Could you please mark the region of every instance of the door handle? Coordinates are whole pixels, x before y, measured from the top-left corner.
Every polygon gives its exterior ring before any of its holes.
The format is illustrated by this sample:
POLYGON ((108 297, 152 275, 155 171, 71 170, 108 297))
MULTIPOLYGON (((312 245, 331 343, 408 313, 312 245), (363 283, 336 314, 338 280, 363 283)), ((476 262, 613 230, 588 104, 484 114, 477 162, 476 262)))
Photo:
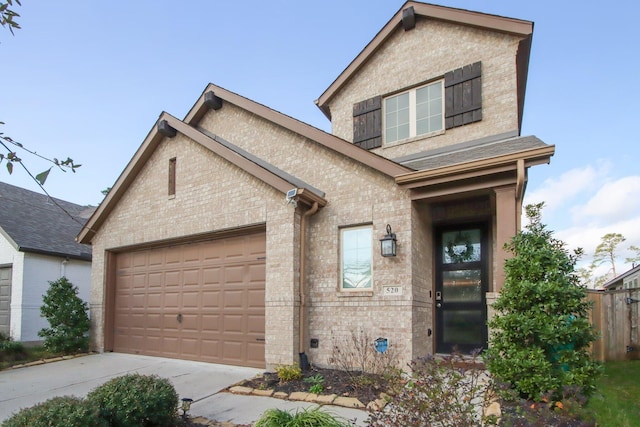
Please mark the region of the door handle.
POLYGON ((439 301, 436 305, 437 308, 441 308, 442 306, 442 305, 439 301))
POLYGON ((265 342, 265 338, 256 338, 256 341, 265 342))
POLYGON ((178 323, 182 323, 182 314, 179 314, 178 313, 177 318, 178 323))

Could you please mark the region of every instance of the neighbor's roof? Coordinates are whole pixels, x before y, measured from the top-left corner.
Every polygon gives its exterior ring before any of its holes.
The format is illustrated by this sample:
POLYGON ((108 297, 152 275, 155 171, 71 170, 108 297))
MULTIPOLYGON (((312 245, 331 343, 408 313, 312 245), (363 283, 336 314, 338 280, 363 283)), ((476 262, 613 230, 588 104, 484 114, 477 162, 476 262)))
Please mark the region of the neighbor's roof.
POLYGON ((622 284, 626 278, 634 275, 635 274, 640 273, 640 265, 638 265, 611 280, 603 285, 603 288, 606 289, 618 284, 622 284))
POLYGON ((52 199, 45 195, 8 184, 0 181, 0 232, 18 251, 66 257, 91 261, 91 246, 78 243, 74 239, 95 208, 88 206, 83 206, 58 199, 52 199))

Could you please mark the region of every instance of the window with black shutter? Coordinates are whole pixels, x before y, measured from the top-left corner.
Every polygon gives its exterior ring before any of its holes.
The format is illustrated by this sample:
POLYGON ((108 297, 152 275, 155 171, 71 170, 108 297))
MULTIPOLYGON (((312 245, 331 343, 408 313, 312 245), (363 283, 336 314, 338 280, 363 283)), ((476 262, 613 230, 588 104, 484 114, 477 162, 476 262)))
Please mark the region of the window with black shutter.
POLYGON ((481 61, 452 71, 445 74, 445 127, 448 129, 479 121, 482 119, 481 67, 481 61))
POLYGON ((422 135, 433 134, 443 130, 465 125, 482 120, 481 61, 446 73, 443 81, 435 82, 384 98, 378 96, 353 104, 353 143, 365 149, 382 147, 383 131, 385 134, 385 143, 400 141, 422 135), (401 106, 394 106, 395 110, 389 112, 383 111, 391 108, 385 103, 396 100, 404 102, 404 98, 409 99, 408 113, 404 114, 401 106), (444 103, 438 92, 438 88, 444 87, 444 103), (444 118, 438 107, 439 103, 444 104, 444 118), (388 116, 383 130, 383 112, 388 116), (428 96, 422 96, 428 91, 428 96))
POLYGON ((353 111, 353 126, 354 132, 353 143, 368 150, 382 146, 382 96, 376 96, 376 97, 354 104, 353 111))

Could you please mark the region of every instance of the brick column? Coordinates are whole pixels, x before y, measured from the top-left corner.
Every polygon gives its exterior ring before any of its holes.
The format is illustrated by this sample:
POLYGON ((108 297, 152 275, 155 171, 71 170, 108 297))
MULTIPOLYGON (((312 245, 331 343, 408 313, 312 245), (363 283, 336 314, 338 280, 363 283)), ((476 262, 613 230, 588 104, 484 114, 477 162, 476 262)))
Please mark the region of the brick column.
POLYGON ((519 204, 516 199, 516 188, 514 184, 513 186, 494 188, 496 207, 495 254, 494 260, 493 291, 498 293, 504 284, 505 278, 504 267, 505 261, 509 255, 503 248, 518 231, 520 212, 518 208, 519 204))

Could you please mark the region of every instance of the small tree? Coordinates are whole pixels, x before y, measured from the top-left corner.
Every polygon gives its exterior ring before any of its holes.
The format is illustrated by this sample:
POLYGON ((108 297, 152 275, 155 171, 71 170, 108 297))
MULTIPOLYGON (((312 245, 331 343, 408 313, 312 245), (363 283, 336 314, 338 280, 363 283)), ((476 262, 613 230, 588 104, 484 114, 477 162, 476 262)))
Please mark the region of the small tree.
POLYGON ((43 298, 43 304, 40 309, 41 315, 48 320, 50 327, 39 330, 38 335, 44 339, 44 345, 47 350, 54 352, 72 353, 86 351, 88 347, 89 339, 88 334, 90 323, 87 313, 88 308, 87 303, 78 297, 78 289, 64 277, 54 282, 49 282, 50 286, 43 298))
POLYGON ((558 399, 571 387, 586 396, 592 395, 599 366, 591 360, 588 347, 597 336, 588 319, 589 304, 586 299, 586 290, 578 284, 580 279, 575 273, 575 263, 583 251, 578 250, 571 254, 566 250, 563 242, 552 237, 552 233, 541 222, 541 211, 543 204, 526 206, 526 213, 531 222, 525 230, 518 233, 504 248, 514 255, 505 262, 505 284, 498 299, 493 306, 497 315, 488 323, 492 331, 489 348, 486 354, 487 366, 497 381, 509 384, 524 398, 538 400, 548 393, 558 399))
POLYGON ((615 263, 617 247, 626 240, 622 234, 616 233, 608 233, 601 237, 601 241, 595 249, 592 264, 595 268, 605 263, 611 264, 612 279, 618 276, 617 275, 615 263))

